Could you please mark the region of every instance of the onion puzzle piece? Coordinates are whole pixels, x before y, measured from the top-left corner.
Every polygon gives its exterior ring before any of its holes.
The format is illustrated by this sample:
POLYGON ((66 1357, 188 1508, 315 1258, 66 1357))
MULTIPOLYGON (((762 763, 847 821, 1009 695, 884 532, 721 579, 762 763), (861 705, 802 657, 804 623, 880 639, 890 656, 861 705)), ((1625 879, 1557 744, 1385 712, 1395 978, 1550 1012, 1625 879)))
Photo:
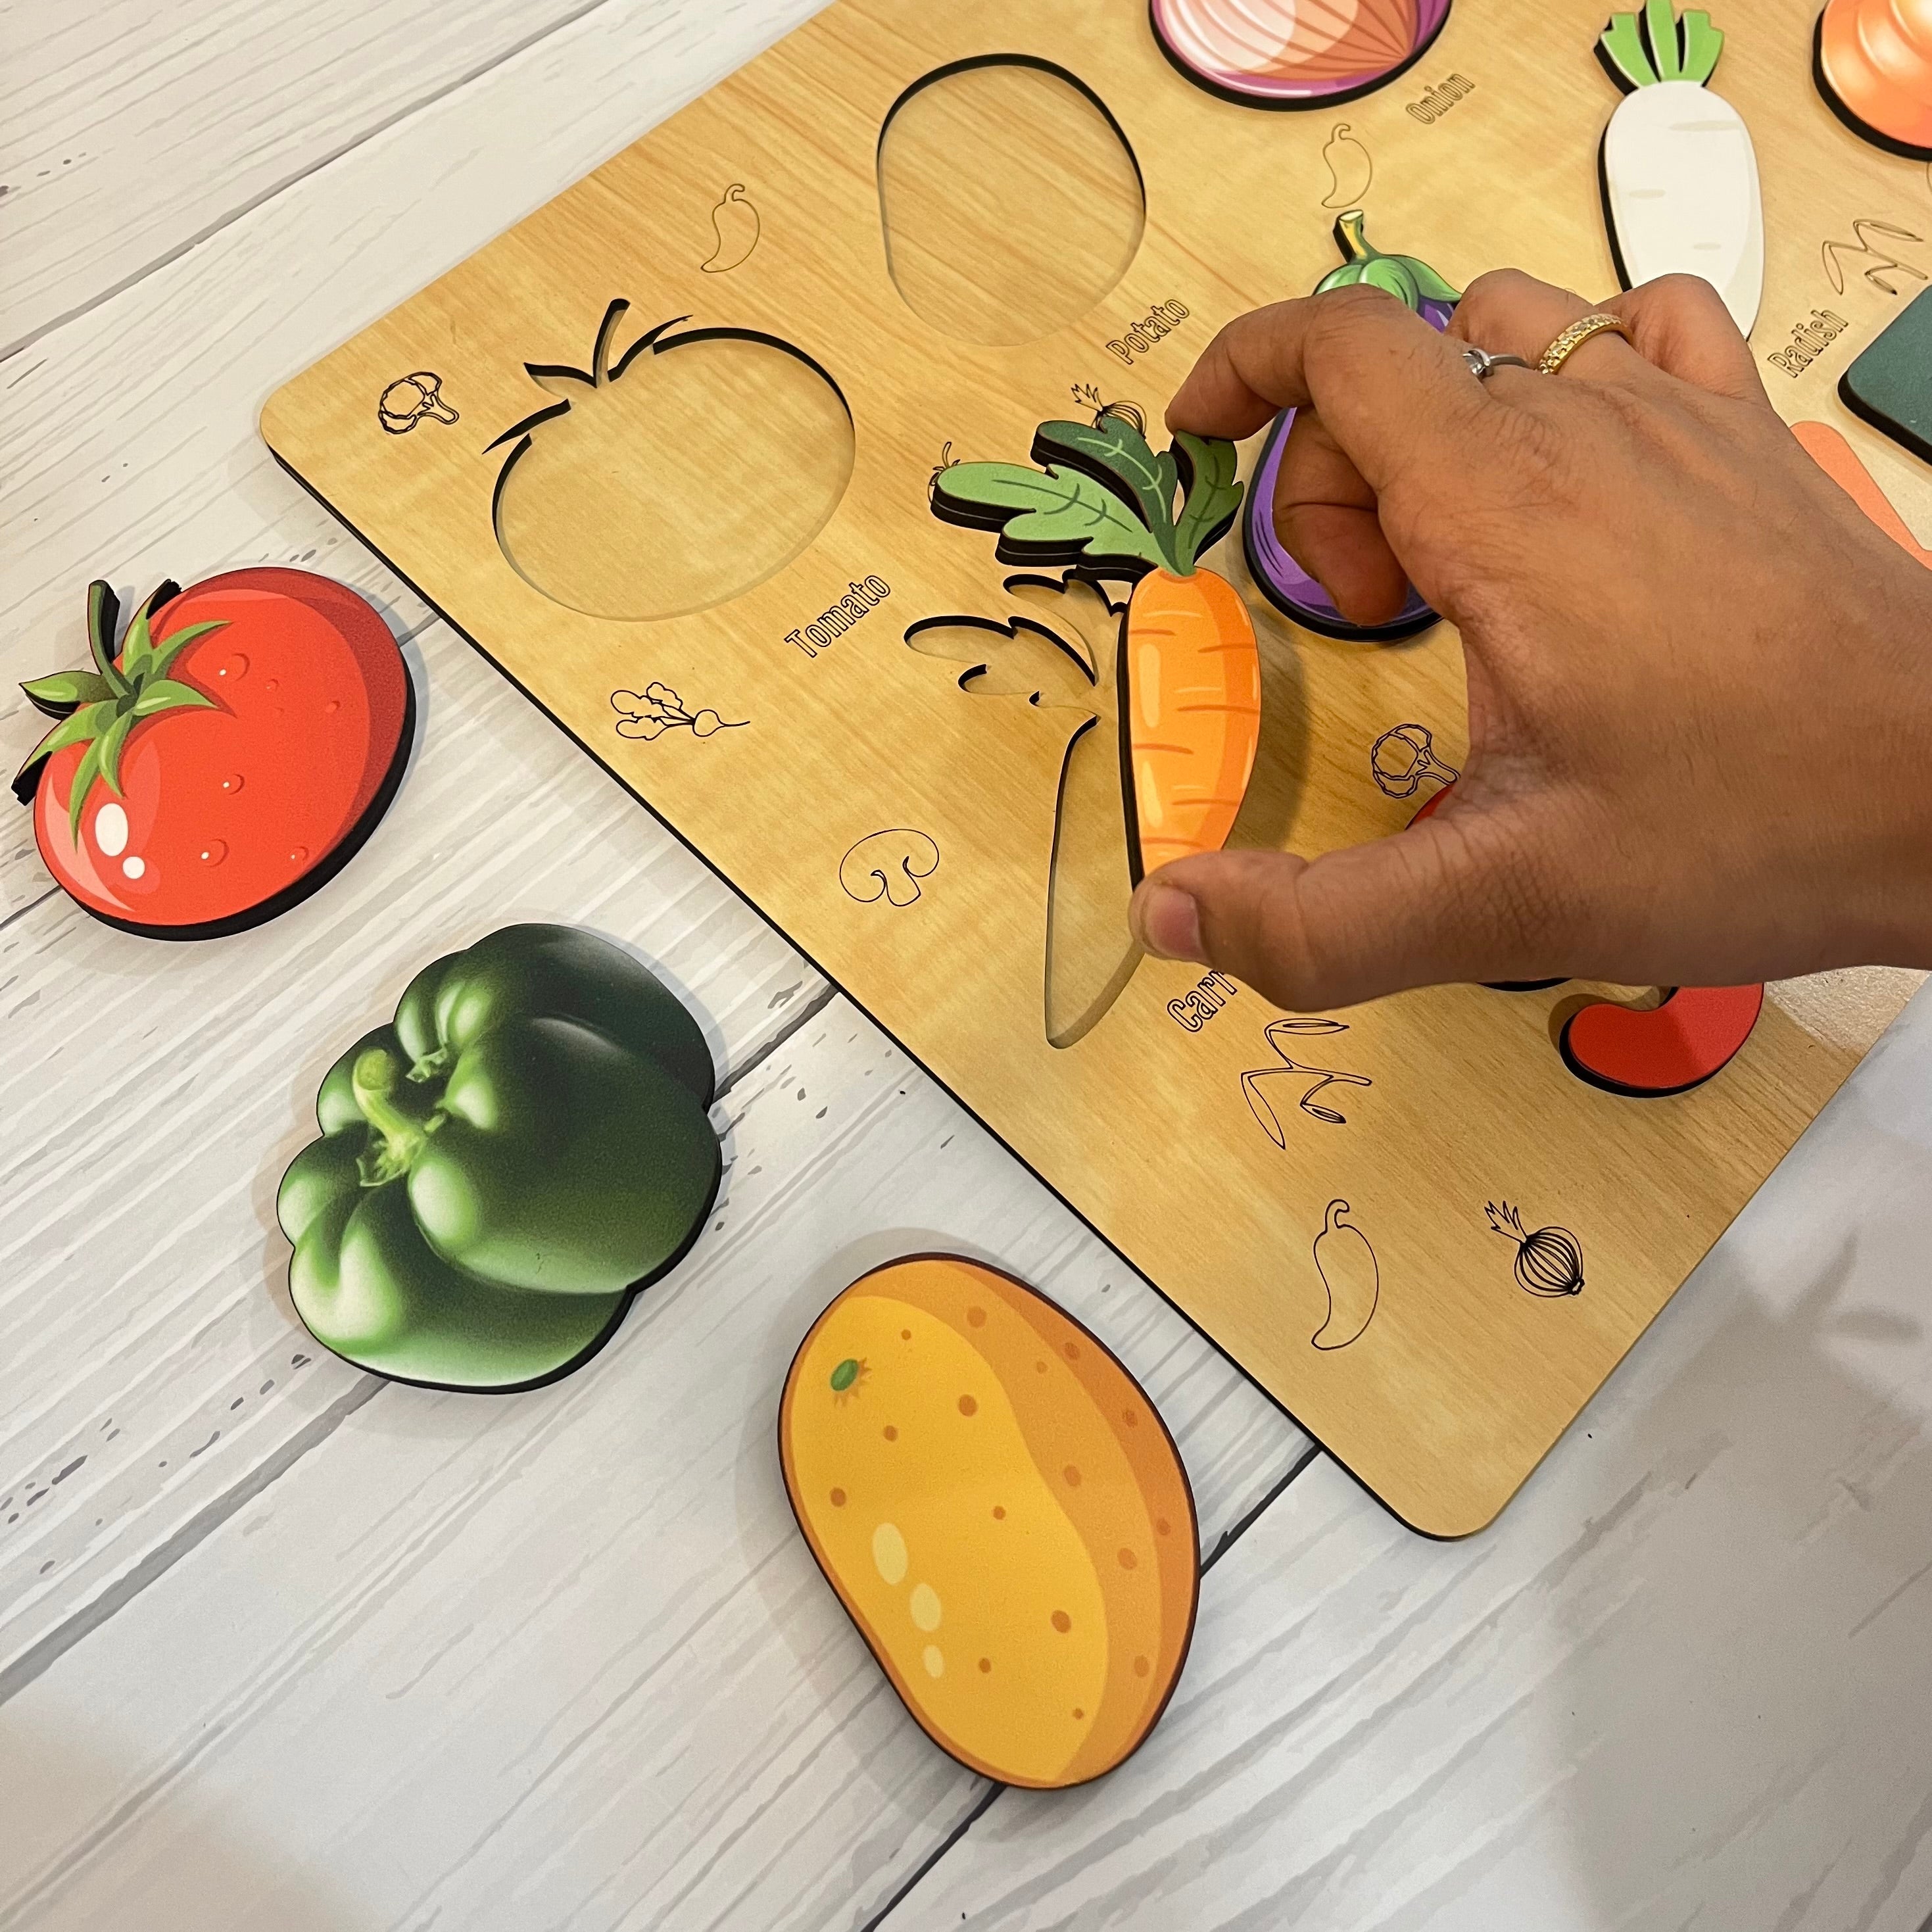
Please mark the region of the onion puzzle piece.
POLYGON ((1911 158, 1932 160, 1932 0, 1828 0, 1819 19, 1815 44, 1814 78, 1824 100, 1853 132, 1878 146, 1911 158))
POLYGON ((90 586, 87 616, 93 668, 36 678, 22 687, 38 710, 58 719, 13 781, 16 796, 32 804, 40 854, 56 880, 87 912, 122 929, 152 937, 194 940, 235 932, 274 917, 319 888, 353 856, 386 810, 400 783, 412 732, 414 691, 396 644, 380 614, 346 586, 302 571, 262 567, 224 574, 187 590, 164 583, 136 612, 116 649, 117 599, 104 581, 90 586))
MULTIPOLYGON (((1391 642, 1418 634, 1438 621, 1437 614, 1412 589, 1404 608, 1390 622, 1373 626, 1357 626, 1345 618, 1316 578, 1303 569, 1280 541, 1274 521, 1275 494, 1282 462, 1297 412, 1292 408, 1280 413, 1268 431, 1248 498, 1244 525, 1244 550, 1252 575, 1270 602, 1299 624, 1325 635, 1351 641, 1391 642)), ((1438 331, 1446 327, 1461 294, 1426 263, 1414 256, 1385 254, 1367 240, 1364 212, 1354 208, 1342 214, 1335 224, 1335 238, 1346 260, 1317 284, 1316 292, 1365 283, 1396 296, 1438 331)))
POLYGON ((1242 104, 1273 109, 1330 106, 1371 92, 1396 78, 1428 50, 1448 18, 1450 0, 1151 0, 1150 18, 1157 44, 1170 62, 1196 85, 1242 104))
POLYGON ((364 1035, 330 1068, 316 1100, 322 1137, 297 1154, 278 1192, 277 1215, 294 1249, 289 1280, 296 1311, 319 1343, 356 1365, 399 1381, 458 1390, 508 1391, 551 1381, 580 1366, 610 1338, 634 1294, 674 1267, 697 1238, 721 1182, 721 1148, 706 1112, 715 1089, 712 1060, 697 1022, 655 975, 611 943, 574 928, 532 925, 508 927, 423 969, 405 991, 392 1023, 364 1035))
POLYGON ((1750 131, 1736 108, 1707 88, 1726 41, 1704 10, 1687 10, 1679 20, 1668 0, 1648 0, 1642 13, 1614 14, 1596 46, 1600 63, 1627 96, 1608 122, 1600 153, 1600 185, 1611 246, 1620 278, 1627 290, 1672 272, 1696 275, 1713 284, 1746 336, 1753 329, 1762 298, 1764 268, 1763 221, 1758 169, 1750 131))
POLYGON ((860 1278, 825 1310, 802 1342, 784 1382, 778 1439, 786 1491, 812 1553, 896 1692, 940 1748, 975 1772, 1011 1785, 1063 1789, 1112 1771, 1144 1742, 1167 1705, 1187 1654, 1198 1594, 1198 1528, 1186 1476, 1160 1416, 1125 1370, 1090 1334, 1030 1288, 991 1268, 958 1257, 903 1259, 860 1278))

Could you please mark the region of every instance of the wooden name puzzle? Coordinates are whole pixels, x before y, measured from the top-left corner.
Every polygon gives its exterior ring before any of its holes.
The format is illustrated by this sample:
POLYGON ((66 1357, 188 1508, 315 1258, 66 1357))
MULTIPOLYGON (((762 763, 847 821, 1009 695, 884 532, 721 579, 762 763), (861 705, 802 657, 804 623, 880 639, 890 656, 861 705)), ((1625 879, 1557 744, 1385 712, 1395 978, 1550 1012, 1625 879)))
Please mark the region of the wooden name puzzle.
POLYGON ((1220 843, 1314 852, 1398 830, 1457 775, 1466 752, 1461 652, 1440 622, 1394 642, 1309 626, 1250 574, 1240 490, 1263 446, 1169 445, 1163 408, 1219 326, 1346 268, 1434 298, 1506 262, 1596 295, 1616 284, 1599 152, 1614 118, 1611 216, 1633 257, 1723 241, 1739 308, 1754 290, 1761 190, 1763 356, 1822 308, 1850 325, 1803 373, 1763 365, 1780 409, 1840 432, 1899 526, 1932 531, 1932 476, 1838 403, 1837 377, 1901 304, 1826 244, 1881 232, 1891 263, 1932 273, 1924 170, 1855 137, 1813 86, 1814 0, 1755 0, 1698 25, 1652 9, 1615 30, 1627 108, 1598 59, 1604 0, 1360 0, 1327 10, 1229 0, 843 0, 280 389, 262 417, 274 452, 556 721, 741 892, 1407 1523, 1461 1535, 1493 1519, 1845 1076, 1856 1056, 1815 1040, 1758 989, 1446 987, 1338 1014, 1279 1013, 1246 989, 1136 953, 1123 922, 1134 878, 1172 853, 1220 843), (1719 200, 1644 226, 1634 201, 1668 98, 1754 137, 1756 175, 1734 134, 1703 135, 1719 200))

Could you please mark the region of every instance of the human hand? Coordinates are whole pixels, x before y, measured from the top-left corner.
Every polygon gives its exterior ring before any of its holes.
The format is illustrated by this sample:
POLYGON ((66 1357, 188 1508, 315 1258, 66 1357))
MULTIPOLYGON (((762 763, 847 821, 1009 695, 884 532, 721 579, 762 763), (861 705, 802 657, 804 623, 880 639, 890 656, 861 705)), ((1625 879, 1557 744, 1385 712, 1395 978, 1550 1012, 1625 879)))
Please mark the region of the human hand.
POLYGON ((1391 618, 1410 582, 1461 634, 1468 674, 1469 756, 1443 808, 1394 836, 1314 858, 1239 850, 1178 860, 1142 882, 1131 917, 1148 950, 1227 970, 1286 1009, 1327 1010, 1426 983, 1589 978, 1633 985, 1736 985, 1859 962, 1932 965, 1932 574, 1876 528, 1805 453, 1770 406, 1748 347, 1712 290, 1694 278, 1670 277, 1600 305, 1626 321, 1634 339, 1596 336, 1556 376, 1506 367, 1477 382, 1462 357, 1462 340, 1531 359, 1591 306, 1562 290, 1505 271, 1473 284, 1445 338, 1379 290, 1350 288, 1250 313, 1220 332, 1172 402, 1169 427, 1240 440, 1290 405, 1300 410, 1281 467, 1274 514, 1282 542, 1353 622, 1391 618))

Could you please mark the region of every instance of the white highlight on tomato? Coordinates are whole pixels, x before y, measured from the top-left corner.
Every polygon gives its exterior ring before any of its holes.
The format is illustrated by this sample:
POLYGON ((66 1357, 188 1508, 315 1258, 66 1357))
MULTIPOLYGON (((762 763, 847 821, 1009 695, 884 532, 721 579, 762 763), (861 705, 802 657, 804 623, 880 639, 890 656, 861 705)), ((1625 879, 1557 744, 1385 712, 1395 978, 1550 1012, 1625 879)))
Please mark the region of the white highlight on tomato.
POLYGON ((1607 208, 1627 280, 1633 287, 1671 272, 1696 274, 1715 286, 1739 327, 1748 335, 1756 318, 1763 288, 1764 243, 1761 192, 1754 146, 1744 119, 1730 104, 1698 82, 1680 80, 1640 86, 1626 96, 1612 117, 1604 139, 1603 164, 1607 208))
POLYGON ((110 801, 102 805, 95 814, 94 826, 95 841, 102 854, 110 857, 119 856, 125 849, 130 831, 125 811, 121 804, 110 801))
POLYGON ((130 880, 138 880, 144 875, 146 870, 145 861, 138 856, 130 856, 123 861, 122 868, 124 875, 130 880))

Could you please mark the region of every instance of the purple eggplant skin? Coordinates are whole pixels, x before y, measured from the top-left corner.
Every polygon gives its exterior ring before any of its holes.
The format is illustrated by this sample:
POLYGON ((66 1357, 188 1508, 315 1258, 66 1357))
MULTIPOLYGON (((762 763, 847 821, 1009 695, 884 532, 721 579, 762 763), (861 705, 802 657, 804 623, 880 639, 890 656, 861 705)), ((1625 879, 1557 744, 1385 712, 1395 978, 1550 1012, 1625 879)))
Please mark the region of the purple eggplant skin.
MULTIPOLYGON (((1275 489, 1289 430, 1297 412, 1292 409, 1281 412, 1270 426, 1248 496, 1244 520, 1244 548, 1250 574, 1270 602, 1294 622, 1322 634, 1346 641, 1380 644, 1399 641, 1420 634, 1439 621, 1439 614, 1412 589, 1402 610, 1389 622, 1372 626, 1356 626, 1343 616, 1316 579, 1303 569, 1280 542, 1273 521, 1275 489)), ((1455 304, 1425 299, 1419 312, 1436 329, 1444 329, 1454 311, 1455 304)))

